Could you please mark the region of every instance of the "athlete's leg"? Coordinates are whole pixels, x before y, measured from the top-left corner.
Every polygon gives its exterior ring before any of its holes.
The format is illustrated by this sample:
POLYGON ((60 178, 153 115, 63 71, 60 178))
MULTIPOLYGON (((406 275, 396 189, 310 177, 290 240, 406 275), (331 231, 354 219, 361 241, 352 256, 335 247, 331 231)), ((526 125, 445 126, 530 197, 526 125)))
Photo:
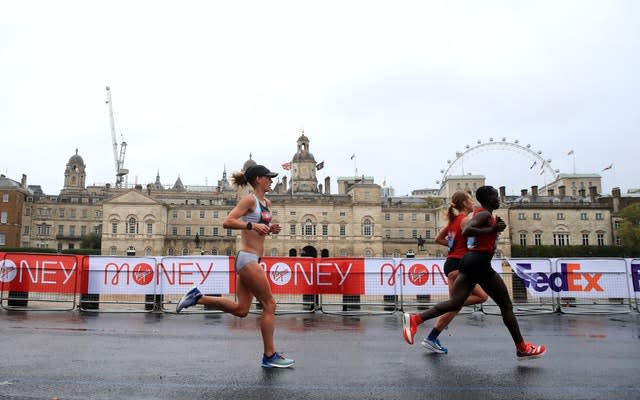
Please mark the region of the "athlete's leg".
POLYGON ((510 333, 514 342, 516 345, 524 341, 523 340, 516 317, 513 311, 513 307, 506 285, 500 276, 494 271, 479 282, 482 288, 496 303, 500 309, 503 321, 510 333))

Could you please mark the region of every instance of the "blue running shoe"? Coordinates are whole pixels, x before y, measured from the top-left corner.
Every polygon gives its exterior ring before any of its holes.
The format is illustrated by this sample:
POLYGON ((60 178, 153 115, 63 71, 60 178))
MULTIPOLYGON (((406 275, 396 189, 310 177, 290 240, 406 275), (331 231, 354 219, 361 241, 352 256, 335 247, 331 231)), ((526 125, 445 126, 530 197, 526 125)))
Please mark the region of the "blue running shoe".
POLYGON ((176 313, 179 313, 182 309, 190 307, 196 304, 198 299, 203 296, 201 292, 195 285, 183 296, 179 302, 176 307, 176 313))
POLYGON ((287 368, 293 366, 295 362, 293 359, 289 359, 285 357, 282 353, 275 352, 271 357, 266 357, 266 355, 263 355, 262 362, 262 367, 267 368, 287 368))
POLYGON ((448 353, 448 349, 442 346, 438 339, 437 338, 433 339, 429 339, 428 337, 425 337, 421 343, 422 346, 434 352, 435 353, 443 354, 447 354, 448 353))

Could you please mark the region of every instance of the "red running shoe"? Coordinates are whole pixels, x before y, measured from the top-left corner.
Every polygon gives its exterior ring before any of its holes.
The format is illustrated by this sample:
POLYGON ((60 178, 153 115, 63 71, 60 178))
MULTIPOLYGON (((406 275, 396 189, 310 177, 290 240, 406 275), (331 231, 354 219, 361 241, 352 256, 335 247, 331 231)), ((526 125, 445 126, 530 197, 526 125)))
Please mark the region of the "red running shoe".
POLYGON ((524 351, 517 350, 517 357, 518 361, 543 357, 546 352, 546 349, 544 345, 535 345, 529 342, 528 342, 524 351))
POLYGON ((402 322, 403 337, 408 344, 414 344, 414 337, 418 329, 418 325, 415 320, 416 320, 416 316, 408 313, 403 313, 402 322))

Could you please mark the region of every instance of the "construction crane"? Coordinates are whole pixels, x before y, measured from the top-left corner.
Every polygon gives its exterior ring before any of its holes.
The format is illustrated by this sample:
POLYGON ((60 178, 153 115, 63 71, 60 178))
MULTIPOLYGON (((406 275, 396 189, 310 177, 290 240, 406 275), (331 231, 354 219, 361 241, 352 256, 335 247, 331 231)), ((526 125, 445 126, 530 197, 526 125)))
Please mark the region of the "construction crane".
POLYGON ((122 188, 122 185, 125 180, 125 176, 130 172, 124 168, 124 161, 127 144, 121 134, 122 141, 118 151, 118 144, 116 138, 116 132, 113 112, 110 88, 109 86, 106 87, 107 95, 106 103, 108 104, 113 148, 113 153, 115 165, 116 176, 115 187, 118 188, 122 188))

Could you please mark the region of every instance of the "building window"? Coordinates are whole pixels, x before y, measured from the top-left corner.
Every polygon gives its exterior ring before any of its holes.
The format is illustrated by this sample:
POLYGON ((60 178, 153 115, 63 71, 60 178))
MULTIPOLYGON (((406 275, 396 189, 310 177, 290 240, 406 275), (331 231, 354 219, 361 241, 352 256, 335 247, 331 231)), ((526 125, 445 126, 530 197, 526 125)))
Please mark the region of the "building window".
POLYGON ((373 235, 373 226, 372 222, 368 219, 365 219, 363 223, 362 230, 362 235, 365 236, 369 237, 373 235))
POLYGON ((110 255, 113 256, 117 255, 117 248, 114 246, 113 245, 110 249, 110 255))
POLYGON ((526 220, 526 216, 525 213, 522 212, 518 214, 518 220, 526 220))
POLYGON ((527 234, 525 233, 521 233, 519 234, 520 246, 527 246, 527 234))
POLYGON ((7 223, 8 219, 8 212, 6 211, 2 211, 0 214, 0 223, 5 224, 7 223))
POLYGON ((404 221, 404 215, 403 213, 399 213, 398 216, 398 221, 404 221))
POLYGON ((182 255, 185 256, 189 254, 189 252, 188 248, 183 248, 182 251, 182 255))
POLYGON ((557 213, 557 220, 564 220, 564 213, 557 213))
POLYGON ((152 249, 150 247, 146 247, 144 251, 144 255, 148 257, 148 256, 152 256, 152 249))
POLYGON ((175 252, 174 248, 170 247, 167 251, 167 255, 172 256, 176 253, 175 252))
POLYGON ((614 223, 614 227, 617 231, 620 227, 620 221, 618 220, 617 219, 614 223))
POLYGON ((88 218, 88 211, 87 209, 83 209, 81 213, 83 219, 84 217, 84 219, 88 218))
POLYGON ((191 236, 191 227, 185 227, 185 235, 187 236, 191 236))
POLYGON ((278 256, 278 252, 277 248, 272 248, 271 251, 271 256, 273 257, 278 256))
POLYGON ((153 235, 153 224, 151 223, 147 223, 147 234, 151 235, 152 233, 153 235))
POLYGON ((213 230, 213 236, 219 236, 219 229, 218 227, 214 227, 213 230))
POLYGON ((615 241, 617 246, 622 246, 622 241, 620 237, 616 237, 615 241))
POLYGON ((32 215, 31 214, 31 207, 27 207, 25 211, 25 215, 28 216, 32 215))
POLYGON ((98 210, 96 210, 95 213, 95 217, 98 218, 102 218, 102 211, 98 210))
POLYGON ((199 227, 199 236, 205 236, 205 228, 203 227, 199 227))
POLYGON ((186 213, 186 217, 187 219, 191 219, 191 210, 187 210, 186 213))
POLYGON ((604 218, 603 219, 603 214, 601 213, 596 213, 595 218, 596 216, 596 220, 603 220, 604 218))
POLYGON ((568 246, 569 244, 569 235, 565 233, 561 233, 555 234, 554 232, 553 237, 555 247, 556 246, 568 246))
POLYGON ((225 251, 225 255, 227 256, 231 256, 232 254, 232 249, 230 248, 226 248, 225 251))
POLYGON ((59 235, 63 235, 64 233, 64 225, 58 225, 58 229, 57 234, 59 235))
POLYGON ((294 224, 290 224, 289 229, 290 235, 296 235, 296 225, 294 224))
POLYGON ((177 210, 173 210, 172 213, 172 217, 173 219, 177 219, 178 217, 178 212, 177 210))
POLYGON ((347 215, 346 214, 344 211, 341 211, 339 214, 339 216, 343 217, 347 215))
POLYGON ((390 221, 391 217, 390 218, 390 213, 385 213, 385 221, 390 221))
POLYGON ((138 230, 137 227, 137 222, 136 218, 132 217, 130 218, 129 218, 127 226, 127 233, 132 234, 136 234, 138 230))
POLYGON ((117 234, 118 232, 118 223, 116 222, 114 222, 110 225, 112 226, 111 233, 113 234, 117 234))
POLYGON ((29 225, 25 225, 24 227, 23 234, 25 235, 29 235, 30 233, 30 227, 29 225))
POLYGON ((304 235, 307 236, 315 236, 316 232, 316 228, 311 219, 307 219, 304 224, 303 229, 304 235))
POLYGON ((418 233, 417 235, 417 230, 413 229, 415 230, 412 230, 411 236, 413 239, 417 239, 418 233))
POLYGON ((290 211, 290 215, 293 216, 297 215, 296 214, 296 211, 290 211))
POLYGON ((218 250, 217 248, 213 248, 211 252, 212 255, 217 256, 218 254, 218 250))
POLYGON ((417 222, 417 215, 416 213, 412 213, 411 216, 411 221, 415 222, 416 220, 417 222))
POLYGON ((582 245, 585 246, 589 246, 589 234, 587 233, 583 233, 582 236, 582 245))
POLYGON ((428 222, 430 221, 430 214, 425 214, 425 221, 428 222))
POLYGON ((220 216, 219 215, 218 211, 214 211, 213 214, 213 218, 216 219, 220 216))
POLYGON ((344 224, 340 224, 339 229, 340 236, 346 236, 346 225, 344 224))
POLYGON ((328 236, 328 226, 327 224, 323 224, 322 227, 322 235, 324 236, 328 236))
POLYGON ((347 257, 348 255, 348 253, 346 249, 340 249, 340 257, 347 257))
MULTIPOLYGON (((233 235, 232 229, 227 229, 227 233, 226 231, 228 237, 232 237, 233 235)), ((229 255, 228 253, 227 255, 229 255)))
POLYGON ((580 220, 585 220, 589 219, 587 217, 587 213, 583 213, 585 212, 581 213, 580 214, 580 220))
POLYGON ((65 216, 65 210, 66 209, 62 208, 58 210, 59 217, 64 218, 65 216))
POLYGON ((537 246, 541 246, 542 244, 542 235, 539 233, 535 233, 534 236, 534 244, 537 246))
POLYGON ((2 233, 0 233, 0 245, 6 245, 6 234, 2 233))
POLYGON ((75 225, 71 225, 69 228, 69 234, 71 237, 75 236, 75 225))
POLYGON ((385 229, 385 237, 386 239, 390 239, 391 238, 391 234, 390 229, 385 229))
POLYGON ((427 239, 431 239, 431 230, 426 230, 425 233, 425 238, 427 239))
POLYGON ((9 201, 9 194, 7 193, 3 193, 2 199, 3 197, 3 202, 8 203, 9 201))
POLYGON ((598 233, 597 236, 597 242, 598 246, 604 246, 605 244, 604 234, 600 233, 598 233))
POLYGON ((173 226, 172 225, 171 230, 173 236, 177 236, 178 234, 178 228, 175 226, 173 226))
POLYGON ((204 219, 205 217, 205 211, 203 210, 202 209, 199 213, 199 218, 204 219))
POLYGON ((87 226, 83 225, 82 227, 81 225, 81 236, 86 236, 87 232, 87 226))
POLYGON ((541 216, 539 212, 534 212, 533 215, 533 219, 536 220, 541 220, 541 216))
POLYGON ((404 230, 402 229, 400 229, 398 233, 398 238, 403 239, 404 237, 404 230))
POLYGON ((76 209, 71 209, 70 212, 70 217, 72 218, 76 218, 76 209))

